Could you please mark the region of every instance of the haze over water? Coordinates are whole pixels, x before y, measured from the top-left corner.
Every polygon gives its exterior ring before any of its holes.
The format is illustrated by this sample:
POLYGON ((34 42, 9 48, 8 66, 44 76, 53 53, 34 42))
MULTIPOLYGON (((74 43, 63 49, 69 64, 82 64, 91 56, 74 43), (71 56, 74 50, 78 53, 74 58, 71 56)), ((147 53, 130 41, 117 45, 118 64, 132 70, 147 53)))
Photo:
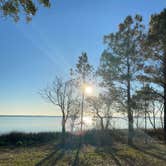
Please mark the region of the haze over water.
MULTIPOLYGON (((25 133, 34 132, 54 132, 61 131, 61 117, 59 116, 54 116, 50 117, 44 116, 43 117, 39 116, 3 116, 5 117, 0 117, 0 124, 1 128, 0 133, 1 134, 9 133, 14 131, 15 132, 27 132, 25 133)), ((127 118, 113 118, 111 121, 111 126, 112 128, 121 129, 127 129, 128 125, 127 118)), ((85 117, 84 124, 85 122, 85 124, 84 128, 88 129, 92 128, 96 128, 96 122, 95 122, 89 117, 85 117)), ((139 127, 144 127, 144 120, 143 118, 139 118, 139 127)), ((161 127, 161 123, 159 118, 157 118, 156 121, 156 127, 161 127)), ((148 128, 152 128, 152 127, 149 121, 147 121, 147 124, 148 128)), ((67 129, 69 131, 71 131, 71 128, 69 123, 68 122, 67 129)), ((79 128, 78 124, 76 130, 80 129, 79 128)))

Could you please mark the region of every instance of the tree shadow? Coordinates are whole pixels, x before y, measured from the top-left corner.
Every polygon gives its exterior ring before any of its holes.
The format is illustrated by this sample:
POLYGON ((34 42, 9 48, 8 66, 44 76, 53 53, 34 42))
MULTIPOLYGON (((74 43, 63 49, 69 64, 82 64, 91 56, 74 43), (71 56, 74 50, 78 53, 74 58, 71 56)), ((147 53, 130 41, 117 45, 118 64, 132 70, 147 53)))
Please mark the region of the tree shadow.
POLYGON ((74 166, 78 166, 79 164, 79 157, 81 146, 82 145, 79 145, 77 150, 76 153, 73 164, 71 165, 74 166))
POLYGON ((118 158, 115 153, 114 153, 110 151, 111 152, 109 152, 117 165, 118 166, 122 166, 118 158))
POLYGON ((56 164, 64 155, 64 149, 61 149, 63 148, 59 145, 56 145, 55 148, 55 150, 46 157, 36 164, 36 166, 45 166, 43 165, 49 166, 47 165, 51 166, 56 165, 56 164))
POLYGON ((62 146, 61 144, 57 144, 55 147, 53 152, 52 152, 46 157, 37 163, 36 166, 52 166, 57 165, 57 162, 61 160, 64 156, 66 151, 75 150, 75 149, 77 150, 76 153, 74 161, 72 165, 75 166, 77 166, 79 162, 79 154, 81 146, 82 145, 78 144, 78 141, 76 136, 76 141, 74 138, 74 142, 70 140, 72 142, 66 142, 66 144, 62 146))
MULTIPOLYGON (((131 154, 133 149, 133 150, 139 151, 144 154, 161 160, 166 161, 166 151, 163 149, 162 151, 159 146, 153 144, 151 145, 141 144, 142 142, 136 142, 138 143, 131 146, 130 145, 131 150, 127 148, 125 152, 123 153, 123 145, 125 146, 124 147, 128 147, 124 134, 122 135, 120 131, 117 133, 114 132, 113 134, 106 133, 106 134, 96 131, 92 131, 83 136, 82 141, 80 141, 80 136, 73 136, 69 139, 67 141, 65 146, 63 147, 59 145, 57 145, 54 151, 45 158, 40 161, 36 166, 49 166, 56 165, 58 161, 62 159, 64 155, 66 150, 72 153, 72 161, 70 157, 70 154, 66 159, 71 162, 70 163, 71 166, 78 166, 83 164, 81 163, 85 163, 86 159, 82 157, 85 155, 83 154, 81 149, 85 145, 85 147, 88 145, 93 146, 96 150, 95 152, 99 154, 102 158, 104 162, 105 155, 110 154, 108 155, 113 163, 118 166, 128 165, 132 166, 136 164, 138 165, 140 163, 134 163, 137 161, 139 162, 135 156, 131 154), (113 138, 110 137, 115 137, 113 138)), ((140 162, 145 162, 145 164, 149 161, 147 160, 143 161, 142 159, 140 162)), ((105 158, 108 159, 108 157, 105 158)))
MULTIPOLYGON (((152 152, 147 151, 143 148, 139 147, 135 145, 132 145, 131 147, 143 153, 156 158, 162 160, 166 161, 166 157, 164 158, 164 157, 158 155, 157 156, 158 152, 157 151, 157 155, 156 153, 155 151, 155 154, 152 152)), ((162 153, 166 156, 166 154, 166 152, 162 153)), ((152 148, 156 150, 158 150, 154 148, 154 147, 152 148)), ((162 154, 161 151, 160 154, 162 154)))
POLYGON ((101 152, 103 152, 107 154, 110 154, 112 158, 117 166, 122 166, 122 165, 116 153, 117 150, 112 148, 111 149, 109 148, 108 150, 108 146, 107 148, 102 148, 102 151, 97 148, 96 150, 96 154, 97 153, 104 158, 105 155, 101 152))

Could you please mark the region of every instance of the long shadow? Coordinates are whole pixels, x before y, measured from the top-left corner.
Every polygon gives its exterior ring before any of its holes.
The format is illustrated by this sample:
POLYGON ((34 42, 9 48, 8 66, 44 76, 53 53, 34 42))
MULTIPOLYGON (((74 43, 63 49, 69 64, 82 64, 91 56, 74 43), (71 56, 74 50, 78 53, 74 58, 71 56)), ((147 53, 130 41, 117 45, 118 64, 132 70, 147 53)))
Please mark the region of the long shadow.
MULTIPOLYGON (((111 150, 104 150, 104 152, 111 155, 117 166, 122 166, 118 158, 113 149, 111 150)), ((104 156, 100 151, 96 151, 98 154, 104 157, 104 156)))
POLYGON ((153 153, 145 151, 145 150, 134 145, 131 146, 131 147, 146 154, 159 159, 162 160, 166 161, 166 158, 164 158, 153 153))
POLYGON ((81 145, 79 145, 77 150, 76 153, 74 161, 72 165, 73 166, 78 166, 79 164, 79 155, 81 147, 81 145))
POLYGON ((114 153, 110 151, 109 153, 110 153, 115 162, 118 166, 122 166, 120 162, 119 161, 119 160, 114 153))
POLYGON ((45 158, 40 161, 40 162, 36 164, 36 166, 40 166, 44 165, 49 166, 47 165, 51 166, 54 166, 57 162, 58 161, 64 156, 64 149, 60 149, 62 148, 58 145, 54 148, 56 149, 45 158), (61 152, 58 154, 56 153, 61 152))

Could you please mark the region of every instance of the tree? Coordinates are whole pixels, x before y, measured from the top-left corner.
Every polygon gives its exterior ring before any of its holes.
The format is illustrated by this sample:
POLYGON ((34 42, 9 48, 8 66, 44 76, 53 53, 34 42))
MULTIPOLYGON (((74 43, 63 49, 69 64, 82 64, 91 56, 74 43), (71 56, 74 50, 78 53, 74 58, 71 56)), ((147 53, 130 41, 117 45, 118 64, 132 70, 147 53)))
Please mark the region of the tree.
POLYGON ((147 131, 147 118, 149 113, 150 101, 151 101, 153 96, 151 92, 152 92, 152 88, 151 88, 148 84, 144 86, 143 84, 143 87, 141 89, 136 91, 135 93, 136 94, 132 96, 133 100, 131 101, 134 103, 135 107, 134 109, 138 109, 138 107, 141 111, 141 114, 144 114, 145 124, 145 131, 147 131))
POLYGON ((81 56, 79 56, 78 61, 77 65, 76 63, 75 76, 76 78, 75 79, 77 83, 78 88, 81 90, 82 90, 81 93, 81 131, 82 133, 83 123, 83 115, 84 105, 85 89, 84 90, 85 85, 89 82, 90 76, 92 72, 92 68, 93 69, 91 65, 89 64, 88 59, 87 53, 83 52, 81 56))
POLYGON ((73 89, 73 84, 72 80, 67 81, 65 82, 61 79, 57 77, 50 87, 45 89, 41 92, 41 95, 54 105, 57 106, 60 110, 62 114, 62 145, 66 144, 65 143, 66 127, 66 123, 70 114, 72 111, 72 104, 74 104, 73 89))
MULTIPOLYGON (((30 21, 33 15, 34 16, 36 14, 37 8, 36 3, 32 0, 0 0, 0 9, 3 15, 3 16, 7 17, 8 16, 12 17, 15 21, 18 21, 20 17, 20 13, 24 13, 26 16, 27 21, 30 21)), ((50 7, 50 0, 38 0, 38 3, 44 5, 46 7, 50 7)))
POLYGON ((91 74, 93 69, 92 65, 89 64, 88 60, 88 56, 86 52, 83 52, 81 56, 78 57, 78 63, 76 65, 75 73, 77 77, 77 81, 78 80, 80 85, 89 81, 90 77, 91 74))
POLYGON ((72 104, 72 106, 71 110, 72 110, 69 117, 70 119, 70 125, 71 133, 73 133, 75 128, 76 128, 77 124, 77 121, 79 117, 80 107, 80 103, 77 99, 73 101, 75 102, 72 104))
POLYGON ((166 140, 166 37, 165 39, 166 33, 166 9, 164 9, 161 13, 152 15, 151 18, 149 25, 149 30, 146 42, 142 43, 144 44, 145 59, 147 61, 143 67, 144 69, 144 75, 138 77, 142 80, 155 84, 155 88, 156 87, 154 92, 163 98, 164 108, 164 132, 165 142, 166 140))
POLYGON ((97 121, 99 118, 100 126, 101 130, 108 130, 109 127, 111 122, 110 121, 112 117, 113 113, 113 110, 117 95, 117 90, 115 93, 115 91, 111 93, 109 93, 110 91, 106 93, 101 93, 97 96, 94 96, 87 98, 87 101, 95 117, 97 117, 97 121))
POLYGON ((136 91, 135 95, 133 95, 133 99, 134 105, 136 105, 135 109, 139 108, 142 109, 141 113, 144 113, 145 123, 145 132, 147 129, 147 118, 149 119, 150 123, 155 131, 156 127, 156 116, 158 115, 162 108, 162 98, 155 93, 153 87, 150 87, 149 84, 147 84, 140 89, 141 90, 136 91))
POLYGON ((139 128, 139 118, 144 116, 145 120, 145 131, 147 127, 147 118, 146 114, 147 116, 146 110, 147 108, 146 107, 147 105, 145 100, 143 100, 139 92, 134 92, 136 93, 132 95, 132 107, 134 116, 136 120, 136 127, 139 128))
POLYGON ((124 100, 123 104, 125 105, 127 111, 128 117, 128 130, 129 128, 128 137, 128 143, 131 144, 133 143, 134 130, 133 125, 133 112, 131 108, 131 93, 133 93, 134 83, 136 79, 136 75, 138 74, 138 69, 142 62, 140 42, 143 40, 144 36, 144 27, 142 23, 141 25, 142 20, 142 16, 137 15, 133 18, 130 16, 126 17, 126 18, 123 23, 122 22, 119 26, 119 31, 115 33, 112 33, 104 37, 104 40, 108 47, 103 53, 101 57, 100 64, 100 69, 102 72, 103 79, 105 79, 108 83, 116 85, 125 95, 124 96, 124 100))

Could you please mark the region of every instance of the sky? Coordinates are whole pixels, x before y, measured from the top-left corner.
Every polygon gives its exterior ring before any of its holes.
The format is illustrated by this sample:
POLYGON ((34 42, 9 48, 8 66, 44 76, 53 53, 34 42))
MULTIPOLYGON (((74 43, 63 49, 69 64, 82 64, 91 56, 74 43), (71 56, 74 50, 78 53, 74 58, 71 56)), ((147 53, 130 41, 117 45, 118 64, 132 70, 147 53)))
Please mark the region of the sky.
POLYGON ((70 68, 74 67, 78 58, 82 52, 87 52, 90 63, 96 67, 98 66, 101 54, 105 47, 103 43, 103 36, 116 31, 119 23, 123 21, 126 16, 130 15, 141 14, 146 25, 148 25, 149 19, 151 14, 158 13, 164 8, 166 7, 166 0, 52 0, 51 8, 47 9, 40 6, 38 11, 30 23, 26 23, 25 19, 21 17, 20 21, 16 23, 9 18, 5 19, 0 18, 0 89, 0 115, 60 115, 60 112, 53 106, 42 99, 38 92, 49 85, 56 76, 67 78, 70 68))

